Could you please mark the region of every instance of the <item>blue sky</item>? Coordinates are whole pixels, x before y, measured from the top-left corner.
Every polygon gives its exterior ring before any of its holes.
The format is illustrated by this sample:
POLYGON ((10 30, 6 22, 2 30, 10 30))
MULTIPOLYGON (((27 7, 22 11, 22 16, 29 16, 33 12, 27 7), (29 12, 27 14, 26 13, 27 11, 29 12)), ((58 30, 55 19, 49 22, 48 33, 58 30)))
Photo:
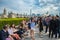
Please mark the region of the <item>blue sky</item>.
POLYGON ((31 9, 33 13, 45 13, 46 11, 50 11, 50 8, 53 7, 53 9, 58 10, 60 10, 60 0, 0 0, 0 13, 2 13, 4 8, 8 9, 6 10, 10 12, 11 11, 13 11, 15 13, 29 13, 30 8, 31 9))

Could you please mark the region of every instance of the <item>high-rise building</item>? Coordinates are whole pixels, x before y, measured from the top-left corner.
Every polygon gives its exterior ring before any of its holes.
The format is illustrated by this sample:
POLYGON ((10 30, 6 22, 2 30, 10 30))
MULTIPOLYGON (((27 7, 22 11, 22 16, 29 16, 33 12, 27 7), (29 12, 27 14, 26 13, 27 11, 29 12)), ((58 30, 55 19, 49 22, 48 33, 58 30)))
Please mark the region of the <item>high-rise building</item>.
POLYGON ((4 7, 3 14, 6 14, 7 13, 5 8, 4 7))

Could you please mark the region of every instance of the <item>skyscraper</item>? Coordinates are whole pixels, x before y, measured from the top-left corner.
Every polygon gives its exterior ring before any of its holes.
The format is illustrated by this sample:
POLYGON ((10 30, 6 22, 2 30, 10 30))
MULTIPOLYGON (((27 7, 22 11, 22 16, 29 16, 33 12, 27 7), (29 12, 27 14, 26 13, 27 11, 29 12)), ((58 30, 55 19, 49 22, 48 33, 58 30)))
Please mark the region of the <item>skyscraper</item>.
POLYGON ((4 7, 3 14, 6 14, 7 13, 5 8, 4 7))

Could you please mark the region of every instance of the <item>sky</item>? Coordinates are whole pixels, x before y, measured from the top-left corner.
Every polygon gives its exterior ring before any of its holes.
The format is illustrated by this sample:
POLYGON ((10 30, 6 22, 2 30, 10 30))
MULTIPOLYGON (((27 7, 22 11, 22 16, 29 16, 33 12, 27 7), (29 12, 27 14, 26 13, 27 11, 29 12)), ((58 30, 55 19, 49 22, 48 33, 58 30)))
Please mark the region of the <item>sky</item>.
POLYGON ((29 15, 31 9, 33 11, 31 12, 36 14, 41 13, 42 14, 48 11, 54 10, 58 10, 59 13, 60 9, 60 0, 0 0, 0 13, 3 13, 3 9, 6 8, 7 12, 11 12, 12 10, 12 12, 21 14, 21 13, 25 14, 23 13, 28 13, 29 15))

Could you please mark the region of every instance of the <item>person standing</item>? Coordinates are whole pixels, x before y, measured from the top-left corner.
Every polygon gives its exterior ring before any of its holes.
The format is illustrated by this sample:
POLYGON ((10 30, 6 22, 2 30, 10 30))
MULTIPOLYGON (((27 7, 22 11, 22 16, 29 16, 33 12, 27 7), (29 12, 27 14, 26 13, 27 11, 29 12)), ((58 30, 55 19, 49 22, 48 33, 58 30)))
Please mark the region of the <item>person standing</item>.
POLYGON ((55 34, 55 38, 57 38, 57 34, 58 32, 57 27, 58 29, 57 25, 57 21, 55 16, 53 16, 51 22, 50 20, 49 31, 49 38, 51 36, 52 39, 55 34))
POLYGON ((38 19, 39 29, 39 33, 40 35, 43 30, 42 18, 40 17, 39 21, 38 19))
POLYGON ((30 33, 32 40, 35 40, 34 35, 35 27, 35 25, 36 27, 35 22, 33 18, 32 21, 30 23, 30 28, 31 26, 30 33))
POLYGON ((49 39, 51 37, 52 38, 54 33, 55 21, 55 19, 53 15, 51 21, 50 19, 49 28, 49 39))
POLYGON ((56 28, 55 32, 56 30, 55 34, 55 38, 57 38, 58 33, 59 35, 58 37, 60 38, 60 30, 59 32, 60 28, 60 22, 59 17, 60 16, 56 15, 56 27, 54 28, 56 28))
MULTIPOLYGON (((60 22, 59 23, 59 39, 60 37, 60 22)), ((59 21, 60 21, 60 17, 59 16, 59 21)))
POLYGON ((46 28, 45 33, 47 33, 49 26, 49 22, 51 19, 50 15, 49 17, 48 15, 45 19, 46 24, 46 28))

